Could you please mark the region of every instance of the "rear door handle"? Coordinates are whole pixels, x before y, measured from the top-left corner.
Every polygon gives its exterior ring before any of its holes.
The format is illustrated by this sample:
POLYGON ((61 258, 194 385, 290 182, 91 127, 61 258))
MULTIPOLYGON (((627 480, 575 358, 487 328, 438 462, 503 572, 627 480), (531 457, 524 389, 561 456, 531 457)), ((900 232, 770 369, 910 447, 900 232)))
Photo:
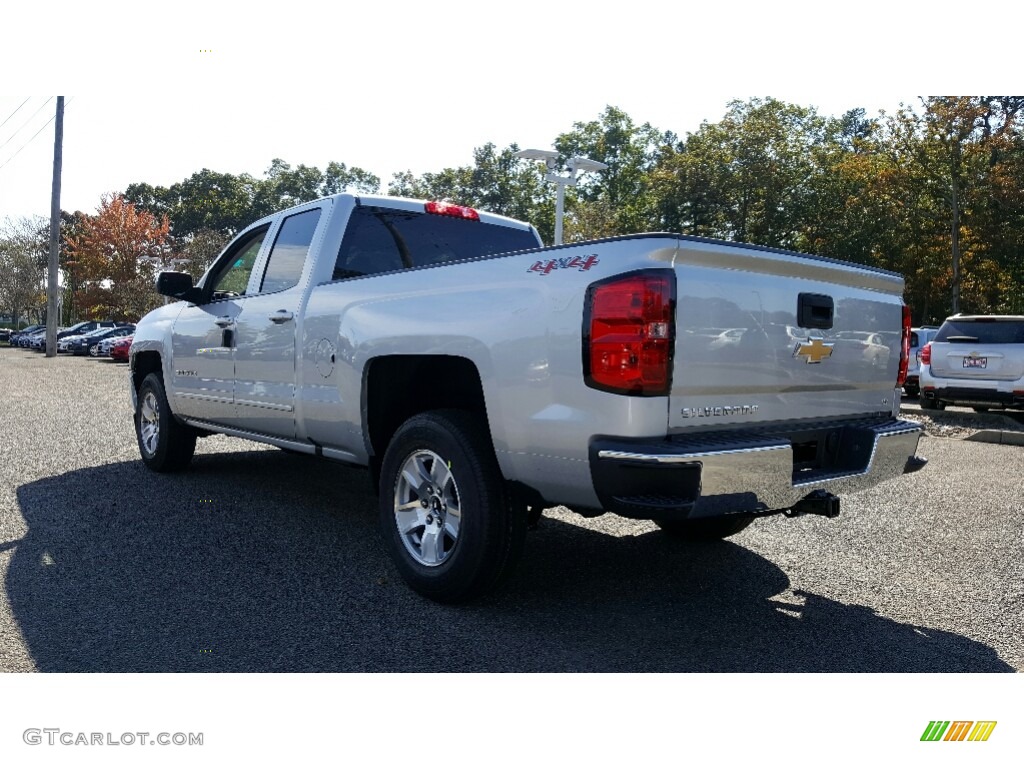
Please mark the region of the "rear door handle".
POLYGON ((269 319, 273 322, 278 324, 293 320, 293 312, 286 310, 279 310, 269 315, 269 319))
POLYGON ((228 327, 234 324, 234 319, 229 316, 221 316, 214 321, 217 326, 223 329, 228 327))

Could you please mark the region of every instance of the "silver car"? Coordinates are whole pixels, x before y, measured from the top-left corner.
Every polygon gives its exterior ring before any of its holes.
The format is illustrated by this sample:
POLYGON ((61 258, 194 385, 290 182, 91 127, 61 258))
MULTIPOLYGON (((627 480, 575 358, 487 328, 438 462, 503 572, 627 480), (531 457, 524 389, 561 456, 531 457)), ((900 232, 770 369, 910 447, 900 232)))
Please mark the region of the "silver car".
POLYGON ((986 411, 992 408, 1024 408, 1024 316, 978 315, 954 315, 945 321, 933 339, 922 349, 920 373, 921 407, 927 409, 942 409, 949 404, 971 406, 977 411, 986 411))

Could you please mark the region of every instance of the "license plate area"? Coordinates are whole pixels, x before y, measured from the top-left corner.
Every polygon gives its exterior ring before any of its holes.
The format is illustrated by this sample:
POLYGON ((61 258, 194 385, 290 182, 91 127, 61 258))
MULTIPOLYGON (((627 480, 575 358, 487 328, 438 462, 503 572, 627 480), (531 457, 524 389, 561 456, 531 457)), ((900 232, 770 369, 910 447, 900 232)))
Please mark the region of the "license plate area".
POLYGON ((985 369, 987 368, 987 357, 965 357, 963 360, 963 368, 968 369, 968 368, 985 369))

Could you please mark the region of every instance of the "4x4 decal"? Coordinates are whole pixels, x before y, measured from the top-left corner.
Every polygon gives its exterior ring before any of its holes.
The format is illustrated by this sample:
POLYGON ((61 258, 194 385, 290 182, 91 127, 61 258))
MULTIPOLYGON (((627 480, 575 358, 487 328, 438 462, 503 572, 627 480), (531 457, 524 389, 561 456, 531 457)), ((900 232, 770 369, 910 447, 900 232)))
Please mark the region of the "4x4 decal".
POLYGON ((551 272, 557 269, 577 269, 584 272, 589 270, 593 266, 599 263, 599 258, 595 255, 589 255, 584 257, 576 256, 535 262, 527 271, 547 275, 551 272))

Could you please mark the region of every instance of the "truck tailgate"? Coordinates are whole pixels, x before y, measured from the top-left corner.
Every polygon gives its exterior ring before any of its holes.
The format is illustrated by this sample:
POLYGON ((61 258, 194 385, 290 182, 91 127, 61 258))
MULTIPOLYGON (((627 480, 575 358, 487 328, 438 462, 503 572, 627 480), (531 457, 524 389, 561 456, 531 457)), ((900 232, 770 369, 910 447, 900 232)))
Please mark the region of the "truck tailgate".
POLYGON ((870 268, 775 250, 681 238, 672 260, 677 278, 676 333, 668 426, 670 431, 735 424, 851 417, 891 411, 900 355, 903 280, 899 275, 870 268))

